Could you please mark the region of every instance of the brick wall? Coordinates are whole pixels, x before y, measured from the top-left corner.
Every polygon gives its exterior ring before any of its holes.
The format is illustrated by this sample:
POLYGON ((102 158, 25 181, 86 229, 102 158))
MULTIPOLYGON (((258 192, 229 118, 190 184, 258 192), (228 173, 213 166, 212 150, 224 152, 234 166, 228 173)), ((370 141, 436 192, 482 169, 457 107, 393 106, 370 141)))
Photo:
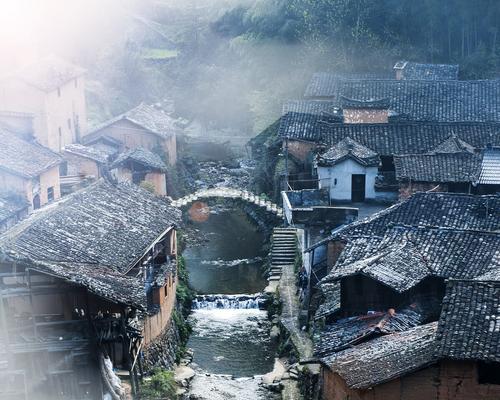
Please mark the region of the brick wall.
POLYGON ((429 399, 438 400, 500 400, 500 385, 487 385, 479 384, 477 380, 477 368, 475 362, 462 362, 445 360, 436 365, 431 366, 367 390, 358 390, 350 389, 339 375, 323 367, 322 374, 323 386, 323 400, 425 400, 429 399))
MULTIPOLYGON (((288 143, 288 150, 289 154, 293 156, 302 162, 306 162, 311 152, 315 148, 315 144, 313 143, 299 141, 289 140, 288 143)), ((285 146, 285 142, 283 142, 283 147, 285 146)))

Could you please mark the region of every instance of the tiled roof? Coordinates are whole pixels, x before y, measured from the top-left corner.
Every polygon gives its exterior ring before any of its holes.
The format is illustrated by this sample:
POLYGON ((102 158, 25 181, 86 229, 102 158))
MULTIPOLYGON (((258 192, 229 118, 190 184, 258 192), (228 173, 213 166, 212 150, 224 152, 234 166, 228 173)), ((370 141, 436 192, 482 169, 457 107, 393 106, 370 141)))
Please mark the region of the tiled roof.
POLYGON ((166 171, 167 167, 160 157, 160 156, 148 150, 141 147, 137 147, 139 148, 132 149, 120 154, 110 167, 115 168, 128 160, 131 160, 149 168, 162 171, 166 171))
POLYGON ((50 206, 42 209, 9 230, 0 237, 0 249, 14 254, 19 258, 54 263, 77 263, 106 267, 122 273, 126 272, 133 266, 155 239, 167 229, 180 222, 180 212, 167 204, 164 200, 137 186, 123 183, 114 185, 101 180, 95 184, 64 198, 50 206))
MULTIPOLYGON (((121 120, 127 120, 162 138, 168 138, 176 134, 178 128, 174 119, 162 111, 152 106, 141 103, 140 105, 101 124, 93 128, 87 133, 83 139, 85 143, 89 143, 97 136, 99 131, 121 120)), ((132 129, 131 134, 134 133, 132 129)))
POLYGON ((77 78, 85 73, 84 69, 53 55, 50 55, 35 62, 21 69, 16 75, 17 78, 41 90, 48 92, 52 91, 62 86, 71 80, 77 78))
POLYGON ((390 101, 388 98, 380 99, 372 99, 362 100, 352 99, 342 96, 341 97, 341 107, 344 109, 388 109, 390 106, 390 101))
POLYGON ((454 281, 450 281, 447 286, 447 290, 442 309, 437 336, 439 340, 438 355, 447 358, 465 360, 479 360, 500 362, 500 282, 454 281))
POLYGON ((6 130, 0 129, 0 168, 10 173, 27 178, 32 178, 53 167, 58 165, 63 161, 60 156, 49 149, 35 143, 24 141, 6 130))
POLYGON ((377 153, 348 137, 345 138, 317 157, 317 164, 320 166, 332 166, 341 162, 348 158, 350 158, 363 165, 368 166, 378 166, 380 163, 380 159, 377 153))
POLYGON ((455 193, 430 193, 417 193, 405 200, 379 212, 366 219, 355 222, 338 231, 338 235, 374 235, 383 236, 387 230, 396 225, 402 225, 418 227, 422 226, 484 231, 500 231, 500 196, 496 195, 479 196, 455 193))
POLYGON ((322 122, 330 121, 331 122, 341 122, 343 117, 332 114, 319 113, 315 114, 311 113, 305 113, 289 112, 281 117, 278 132, 280 137, 283 138, 287 137, 294 140, 298 140, 312 142, 316 143, 321 141, 321 132, 320 127, 322 122))
POLYGON ((323 358, 357 344, 377 336, 406 330, 421 324, 426 319, 420 312, 417 306, 411 306, 399 311, 391 310, 387 312, 372 312, 368 314, 345 318, 339 320, 329 325, 316 337, 314 351, 316 357, 323 358))
POLYGON ((500 121, 500 80, 458 81, 459 80, 437 81, 411 80, 377 80, 343 79, 333 75, 315 74, 306 90, 305 97, 326 98, 336 101, 340 106, 341 96, 357 100, 390 99, 390 109, 398 114, 406 116, 413 121, 433 121, 450 122, 473 121, 500 121))
POLYGON ((323 281, 330 281, 354 274, 363 274, 399 292, 403 292, 415 286, 425 278, 431 276, 460 279, 474 279, 500 269, 498 261, 500 257, 500 233, 481 232, 465 230, 397 227, 389 231, 382 239, 376 238, 373 244, 369 244, 370 239, 348 241, 345 250, 332 270, 323 281))
POLYGON ((282 115, 292 112, 302 114, 309 114, 320 115, 324 113, 334 113, 339 110, 334 102, 326 100, 289 100, 284 103, 282 111, 282 115))
POLYGON ((483 156, 480 175, 479 182, 481 184, 491 184, 500 185, 500 148, 493 148, 491 149, 487 149, 483 152, 483 156))
POLYGON ((406 80, 458 80, 459 65, 453 64, 429 64, 404 61, 400 61, 395 64, 394 69, 403 70, 402 78, 406 80))
POLYGON ((396 173, 397 180, 407 180, 423 182, 477 182, 481 169, 481 157, 467 152, 460 153, 419 154, 394 156, 394 162, 396 173))
POLYGON ((299 131, 302 140, 321 142, 331 145, 338 143, 347 136, 383 156, 391 156, 395 154, 419 154, 432 152, 452 135, 478 149, 485 148, 488 144, 500 145, 500 124, 496 123, 399 123, 377 124, 334 124, 318 123, 317 119, 310 122, 311 132, 305 132, 299 131), (311 137, 303 135, 312 135, 311 137))
POLYGON ((5 220, 14 216, 19 212, 29 207, 29 203, 21 196, 15 193, 0 193, 0 222, 5 220))
POLYGON ((324 300, 317 310, 315 314, 315 319, 318 319, 329 316, 339 310, 341 306, 341 290, 339 281, 335 281, 331 282, 327 282, 321 285, 320 288, 324 300))
POLYGON ((437 146, 432 150, 432 153, 449 153, 474 152, 474 146, 471 145, 462 140, 454 134, 453 134, 437 146))
POLYGON ((405 331, 381 337, 332 355, 321 360, 332 371, 340 375, 349 387, 355 389, 367 389, 423 368, 436 362, 438 358, 435 354, 436 344, 435 340, 437 323, 431 323, 415 327, 405 331))
POLYGON ((80 144, 75 143, 71 144, 65 146, 63 150, 65 152, 96 161, 96 162, 104 164, 108 161, 108 154, 101 150, 97 148, 89 146, 85 146, 80 144))

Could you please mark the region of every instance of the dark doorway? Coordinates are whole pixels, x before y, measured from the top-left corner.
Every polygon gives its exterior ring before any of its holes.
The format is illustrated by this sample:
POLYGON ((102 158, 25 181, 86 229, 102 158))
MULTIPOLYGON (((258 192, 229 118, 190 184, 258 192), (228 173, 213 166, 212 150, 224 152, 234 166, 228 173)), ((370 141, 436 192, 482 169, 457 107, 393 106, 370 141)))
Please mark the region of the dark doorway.
POLYGON ((40 196, 38 194, 33 197, 33 209, 37 209, 40 208, 40 196))
POLYGON ((355 202, 363 202, 365 199, 365 187, 366 179, 364 174, 353 174, 352 177, 352 201, 355 202))

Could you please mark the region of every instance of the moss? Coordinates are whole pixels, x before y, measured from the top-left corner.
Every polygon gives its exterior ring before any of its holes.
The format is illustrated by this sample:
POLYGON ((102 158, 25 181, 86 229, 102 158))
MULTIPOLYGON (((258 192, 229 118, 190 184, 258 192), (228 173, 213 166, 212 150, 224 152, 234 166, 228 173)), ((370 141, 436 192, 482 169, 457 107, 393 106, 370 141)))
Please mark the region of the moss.
POLYGON ((144 381, 143 385, 141 387, 139 395, 139 399, 144 400, 163 399, 172 400, 177 399, 176 391, 177 387, 174 377, 174 372, 161 369, 155 369, 150 379, 144 381))

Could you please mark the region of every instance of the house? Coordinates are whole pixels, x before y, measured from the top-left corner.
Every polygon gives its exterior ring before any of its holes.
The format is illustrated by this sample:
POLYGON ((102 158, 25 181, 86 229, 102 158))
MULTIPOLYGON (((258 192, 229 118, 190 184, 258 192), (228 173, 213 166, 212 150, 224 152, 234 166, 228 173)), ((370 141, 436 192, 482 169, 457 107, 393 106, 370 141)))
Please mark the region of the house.
POLYGON ((323 153, 318 155, 314 165, 317 172, 319 189, 327 189, 331 200, 348 200, 354 202, 362 202, 368 199, 377 199, 377 194, 375 191, 375 183, 378 173, 378 169, 381 163, 379 155, 375 152, 359 143, 349 137, 346 137, 323 153))
POLYGON ((26 141, 19 138, 14 134, 5 130, 0 129, 0 181, 0 186, 3 190, 19 194, 30 204, 30 208, 36 209, 52 201, 57 200, 60 196, 59 166, 63 159, 56 153, 36 143, 26 141))
POLYGON ((112 398, 122 398, 123 390, 114 369, 126 370, 135 394, 139 383, 138 377, 155 366, 171 367, 176 349, 167 344, 175 326, 171 317, 175 301, 176 281, 176 225, 180 219, 180 212, 158 197, 134 185, 109 183, 101 180, 90 186, 74 193, 35 213, 0 236, 0 287, 1 303, 0 341, 5 351, 0 353, 0 364, 2 368, 0 394, 13 393, 30 398, 94 399, 109 393, 112 398))
POLYGON ((82 135, 87 129, 87 121, 85 91, 85 70, 55 56, 48 56, 19 70, 14 74, 0 82, 0 109, 15 112, 31 113, 34 117, 33 126, 35 139, 42 145, 58 153, 65 145, 79 141, 82 135))
POLYGON ((76 176, 91 177, 95 179, 98 179, 102 177, 102 169, 108 162, 108 155, 107 153, 96 148, 75 143, 65 146, 62 150, 62 156, 64 159, 64 165, 61 169, 63 170, 61 174, 63 176, 76 176))
POLYGON ((432 322, 420 325, 398 332, 388 332, 384 335, 321 358, 322 367, 323 398, 327 400, 354 399, 420 398, 453 399, 478 399, 493 400, 500 396, 499 331, 494 328, 499 305, 500 281, 451 280, 448 285, 439 322, 432 322))
POLYGON ((174 119, 155 107, 144 104, 140 105, 91 129, 82 140, 84 144, 89 145, 100 143, 101 146, 105 144, 109 146, 113 143, 118 144, 119 152, 134 149, 138 147, 142 147, 150 151, 159 150, 165 154, 169 165, 175 165, 177 157, 177 146, 176 137, 179 129, 174 119))
POLYGON ((452 153, 438 153, 394 156, 394 162, 396 173, 396 178, 400 183, 400 198, 405 198, 418 191, 436 190, 442 192, 454 192, 471 193, 473 184, 477 184, 481 170, 481 156, 468 152, 454 152, 452 153))
POLYGON ((393 68, 396 74, 395 78, 398 80, 434 80, 438 81, 445 80, 458 80, 459 65, 455 64, 431 64, 403 61, 398 61, 393 68))
POLYGON ((119 182, 130 182, 139 185, 143 185, 147 183, 151 185, 157 195, 167 195, 166 184, 166 175, 167 167, 161 158, 157 154, 138 146, 137 148, 127 151, 119 155, 115 161, 110 166, 111 172, 117 178, 119 182))
POLYGON ((469 398, 473 392, 481 399, 494 399, 500 394, 499 367, 500 342, 496 322, 500 285, 500 236, 498 232, 500 217, 498 196, 477 196, 442 193, 420 193, 363 221, 357 221, 338 230, 335 234, 337 247, 328 248, 328 256, 335 258, 330 271, 320 282, 319 306, 315 312, 315 355, 322 365, 323 398, 336 400, 348 398, 359 399, 404 398, 414 395, 444 399, 469 398), (457 375, 464 381, 455 392, 449 390, 457 385, 457 375))
POLYGON ((341 107, 343 98, 359 101, 388 101, 390 113, 402 120, 417 122, 500 122, 500 80, 479 80, 475 81, 443 80, 346 79, 337 75, 320 73, 314 74, 305 92, 305 97, 312 100, 321 100, 332 101, 337 107, 341 107))
POLYGON ((10 192, 2 192, 0 195, 0 233, 6 230, 28 215, 30 205, 24 197, 18 194, 10 192))

